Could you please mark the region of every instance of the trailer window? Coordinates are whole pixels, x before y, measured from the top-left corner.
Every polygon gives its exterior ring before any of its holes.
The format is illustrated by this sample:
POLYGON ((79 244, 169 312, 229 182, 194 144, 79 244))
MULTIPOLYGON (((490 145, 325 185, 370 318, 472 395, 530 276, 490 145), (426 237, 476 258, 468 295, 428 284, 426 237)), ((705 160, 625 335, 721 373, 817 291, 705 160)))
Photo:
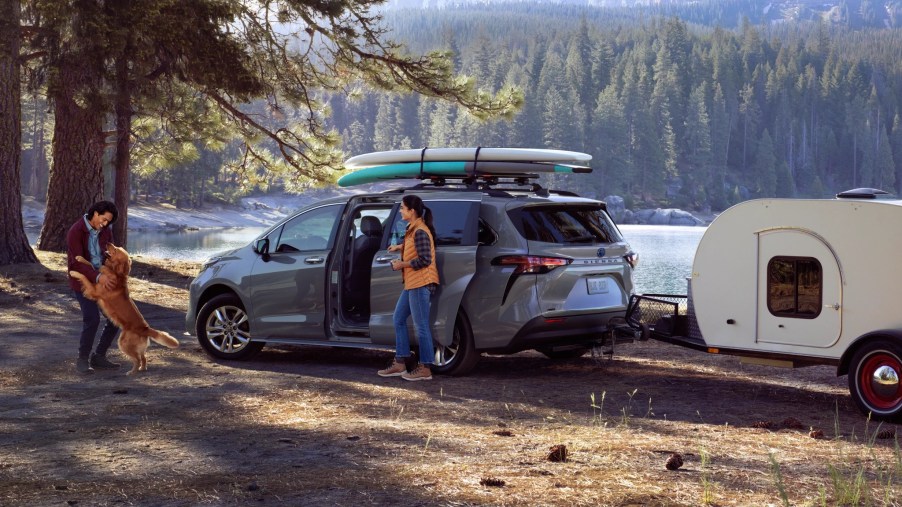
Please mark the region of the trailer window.
POLYGON ((813 319, 819 316, 822 306, 823 279, 821 266, 817 259, 805 257, 775 257, 769 261, 767 269, 767 303, 769 311, 776 316, 784 317, 813 319))

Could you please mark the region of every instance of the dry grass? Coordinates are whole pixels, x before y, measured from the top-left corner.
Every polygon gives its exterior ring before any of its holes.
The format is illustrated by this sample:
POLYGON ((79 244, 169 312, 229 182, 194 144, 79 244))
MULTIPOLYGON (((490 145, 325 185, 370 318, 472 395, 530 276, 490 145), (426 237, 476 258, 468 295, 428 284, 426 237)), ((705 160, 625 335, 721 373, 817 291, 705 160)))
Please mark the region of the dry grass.
POLYGON ((76 502, 91 505, 211 505, 255 503, 301 505, 899 505, 902 467, 897 438, 875 438, 896 426, 870 423, 853 409, 843 383, 828 367, 788 371, 741 365, 733 358, 711 356, 658 343, 619 346, 614 362, 598 362, 589 357, 557 363, 531 352, 509 357, 485 357, 473 375, 412 384, 373 375, 391 355, 383 352, 321 348, 267 348, 255 360, 237 363, 212 362, 180 328, 187 297, 185 285, 197 265, 145 259, 136 264, 133 295, 150 323, 167 327, 184 341, 181 350, 150 349, 150 373, 131 380, 118 373, 81 377, 72 373, 71 360, 78 325, 75 306, 65 290, 61 255, 39 253, 43 265, 0 267, 0 325, 17 346, 0 352, 0 437, 0 505, 46 505, 76 502), (548 461, 554 445, 566 445, 567 461, 548 461), (683 465, 673 472, 664 467, 673 452, 682 455, 683 465), (810 438, 811 429, 822 430, 826 439, 810 438))

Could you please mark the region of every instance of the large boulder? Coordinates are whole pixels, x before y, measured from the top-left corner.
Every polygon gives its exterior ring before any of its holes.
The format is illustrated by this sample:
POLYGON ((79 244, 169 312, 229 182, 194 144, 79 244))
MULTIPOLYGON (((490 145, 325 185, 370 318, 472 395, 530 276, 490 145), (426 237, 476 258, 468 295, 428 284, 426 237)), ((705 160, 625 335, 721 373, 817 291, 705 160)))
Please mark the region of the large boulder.
POLYGON ((627 223, 623 220, 628 212, 632 216, 632 212, 626 208, 625 201, 621 196, 613 195, 609 195, 602 199, 606 204, 608 214, 618 223, 627 223))
POLYGON ((608 214, 619 224, 667 225, 698 226, 706 225, 705 221, 696 217, 689 212, 679 209, 646 209, 634 211, 627 209, 625 201, 620 195, 609 195, 601 199, 606 203, 608 214))
POLYGON ((635 212, 636 223, 651 225, 671 225, 694 226, 704 226, 705 222, 686 211, 678 209, 645 209, 635 212))

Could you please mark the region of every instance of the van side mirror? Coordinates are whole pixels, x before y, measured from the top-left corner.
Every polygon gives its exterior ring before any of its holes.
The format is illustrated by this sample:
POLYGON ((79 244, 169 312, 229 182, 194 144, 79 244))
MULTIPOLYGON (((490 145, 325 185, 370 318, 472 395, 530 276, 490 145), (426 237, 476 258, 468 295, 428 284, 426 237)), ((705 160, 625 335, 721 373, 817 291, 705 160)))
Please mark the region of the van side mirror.
POLYGON ((263 256, 264 262, 269 260, 269 238, 264 238, 257 241, 254 246, 254 251, 259 254, 263 256))

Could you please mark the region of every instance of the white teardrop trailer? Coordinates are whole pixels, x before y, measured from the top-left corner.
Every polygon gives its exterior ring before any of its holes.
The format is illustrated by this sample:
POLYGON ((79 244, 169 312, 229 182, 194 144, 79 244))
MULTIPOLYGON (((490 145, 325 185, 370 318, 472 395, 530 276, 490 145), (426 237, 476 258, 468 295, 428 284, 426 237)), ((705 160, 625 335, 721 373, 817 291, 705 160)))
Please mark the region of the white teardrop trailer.
POLYGON ((708 352, 740 356, 744 362, 787 367, 814 365, 836 365, 838 375, 848 374, 851 395, 859 409, 880 420, 902 419, 902 390, 899 380, 902 369, 902 200, 887 199, 880 190, 858 189, 838 194, 836 199, 811 200, 793 199, 767 199, 748 201, 726 210, 711 223, 698 245, 688 288, 688 296, 633 295, 626 319, 634 328, 647 328, 653 338, 708 352))

